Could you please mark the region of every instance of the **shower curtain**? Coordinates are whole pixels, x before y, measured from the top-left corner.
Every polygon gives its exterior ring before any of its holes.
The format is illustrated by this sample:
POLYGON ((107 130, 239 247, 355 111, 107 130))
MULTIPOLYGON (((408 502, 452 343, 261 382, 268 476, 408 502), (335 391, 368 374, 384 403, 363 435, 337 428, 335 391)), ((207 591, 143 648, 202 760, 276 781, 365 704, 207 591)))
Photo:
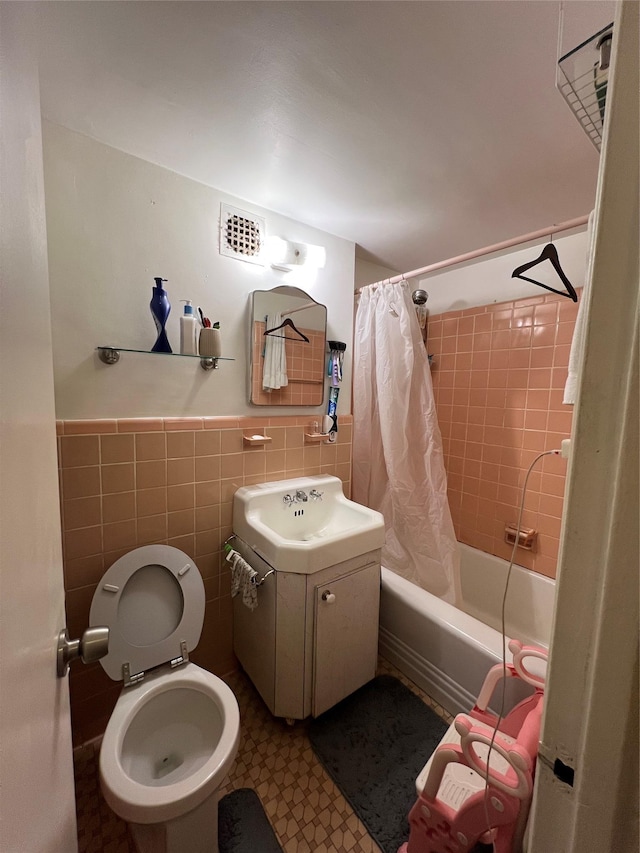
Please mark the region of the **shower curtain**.
POLYGON ((354 359, 353 499, 381 512, 385 518, 386 538, 381 561, 388 568, 445 600, 455 603, 458 583, 458 550, 447 498, 446 474, 427 355, 406 282, 363 288, 356 313, 354 359))

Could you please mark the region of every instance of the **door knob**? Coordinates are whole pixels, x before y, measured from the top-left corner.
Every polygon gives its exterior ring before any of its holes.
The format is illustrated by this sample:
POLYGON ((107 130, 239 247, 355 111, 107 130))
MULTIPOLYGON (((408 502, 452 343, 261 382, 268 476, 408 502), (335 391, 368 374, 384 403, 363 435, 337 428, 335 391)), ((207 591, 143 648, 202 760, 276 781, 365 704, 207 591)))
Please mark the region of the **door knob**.
POLYGON ((85 663, 90 663, 99 660, 108 653, 109 637, 109 628, 105 626, 97 626, 86 629, 81 639, 70 640, 66 627, 59 632, 57 647, 57 677, 65 677, 71 663, 79 657, 85 663))
POLYGON ((336 596, 327 589, 322 595, 322 599, 325 603, 329 604, 333 604, 336 600, 336 596))

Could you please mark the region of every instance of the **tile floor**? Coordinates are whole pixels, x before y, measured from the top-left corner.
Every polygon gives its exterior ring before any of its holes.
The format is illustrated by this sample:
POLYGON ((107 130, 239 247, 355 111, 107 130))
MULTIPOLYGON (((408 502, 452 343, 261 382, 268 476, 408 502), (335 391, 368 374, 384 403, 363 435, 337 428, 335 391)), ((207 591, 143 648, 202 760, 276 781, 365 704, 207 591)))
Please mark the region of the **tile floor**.
MULTIPOLYGON (((307 723, 303 721, 291 727, 281 720, 273 718, 248 678, 240 670, 225 678, 237 697, 241 713, 241 740, 237 758, 227 783, 221 791, 222 795, 237 788, 248 787, 255 789, 285 853, 379 853, 379 849, 315 757, 307 736, 307 723)), ((79 848, 79 853, 136 853, 126 825, 113 814, 101 796, 98 775, 99 742, 92 742, 74 751, 79 848)), ((449 723, 452 717, 384 659, 380 658, 378 672, 394 675, 419 696, 449 723)))

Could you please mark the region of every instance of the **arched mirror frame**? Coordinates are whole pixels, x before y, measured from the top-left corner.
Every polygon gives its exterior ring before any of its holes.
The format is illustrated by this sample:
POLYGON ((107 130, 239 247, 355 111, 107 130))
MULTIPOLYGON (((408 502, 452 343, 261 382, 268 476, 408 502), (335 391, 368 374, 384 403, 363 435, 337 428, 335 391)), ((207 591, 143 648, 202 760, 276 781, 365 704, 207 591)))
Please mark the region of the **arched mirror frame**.
POLYGON ((284 285, 268 290, 251 292, 249 348, 250 352, 250 374, 249 403, 258 406, 296 406, 317 407, 323 404, 326 364, 326 340, 327 308, 299 288, 284 285), (282 370, 281 352, 283 348, 286 367, 282 370))

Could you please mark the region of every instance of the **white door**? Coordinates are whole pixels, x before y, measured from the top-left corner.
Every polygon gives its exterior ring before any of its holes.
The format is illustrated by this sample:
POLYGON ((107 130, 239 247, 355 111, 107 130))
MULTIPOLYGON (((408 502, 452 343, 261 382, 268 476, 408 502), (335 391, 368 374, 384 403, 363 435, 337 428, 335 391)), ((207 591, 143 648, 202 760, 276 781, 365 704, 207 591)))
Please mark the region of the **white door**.
POLYGON ((38 78, 29 47, 30 4, 0 3, 0 110, 2 117, 0 184, 1 188, 0 305, 0 852, 5 853, 73 853, 77 848, 68 688, 67 679, 56 678, 56 632, 65 625, 54 414, 51 343, 38 78))
POLYGON ((638 850, 638 600, 639 538, 638 534, 639 402, 638 358, 640 282, 638 240, 639 218, 639 3, 625 2, 617 6, 614 28, 614 45, 607 90, 604 141, 596 198, 592 280, 586 319, 584 359, 572 435, 572 455, 561 544, 555 618, 531 821, 530 853, 601 851, 627 853, 638 850))

